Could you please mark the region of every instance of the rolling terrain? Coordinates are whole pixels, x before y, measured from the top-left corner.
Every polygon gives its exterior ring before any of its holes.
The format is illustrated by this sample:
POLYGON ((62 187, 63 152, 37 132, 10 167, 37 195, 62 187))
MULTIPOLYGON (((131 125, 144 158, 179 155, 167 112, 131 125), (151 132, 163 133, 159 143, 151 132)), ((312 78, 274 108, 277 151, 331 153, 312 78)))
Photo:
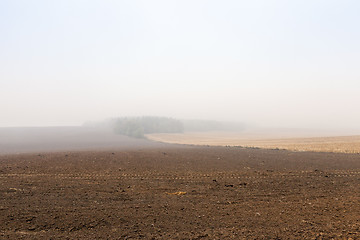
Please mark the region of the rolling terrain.
POLYGON ((360 239, 360 154, 352 154, 317 152, 295 152, 286 150, 220 146, 197 146, 161 143, 139 139, 134 139, 97 129, 64 127, 66 128, 50 128, 0 129, 0 239, 360 239))

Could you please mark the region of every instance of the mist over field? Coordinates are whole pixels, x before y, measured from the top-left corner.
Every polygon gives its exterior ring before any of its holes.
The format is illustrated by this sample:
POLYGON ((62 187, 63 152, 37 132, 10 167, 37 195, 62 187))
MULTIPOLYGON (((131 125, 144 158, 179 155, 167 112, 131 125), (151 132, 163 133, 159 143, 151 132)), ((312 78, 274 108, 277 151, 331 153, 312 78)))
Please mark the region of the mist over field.
POLYGON ((271 1, 178 1, 172 0, 136 1, 41 1, 5 1, 0 3, 0 109, 0 127, 69 126, 79 126, 88 121, 101 121, 105 119, 132 116, 159 116, 189 120, 206 120, 243 123, 249 126, 264 128, 319 129, 343 132, 359 133, 360 111, 356 110, 360 99, 360 71, 358 67, 360 52, 360 31, 358 27, 360 5, 359 1, 283 1, 279 0, 271 1))
POLYGON ((298 239, 360 239, 360 66, 360 0, 0 0, 0 239, 298 239))

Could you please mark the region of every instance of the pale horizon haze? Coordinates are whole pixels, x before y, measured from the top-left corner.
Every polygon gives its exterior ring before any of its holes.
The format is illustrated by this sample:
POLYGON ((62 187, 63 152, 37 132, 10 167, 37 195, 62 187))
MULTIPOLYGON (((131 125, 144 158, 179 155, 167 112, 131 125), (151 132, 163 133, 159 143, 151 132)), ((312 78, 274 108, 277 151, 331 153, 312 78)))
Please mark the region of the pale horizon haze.
POLYGON ((61 126, 80 125, 84 122, 124 116, 164 116, 185 119, 206 119, 224 121, 235 121, 266 127, 349 129, 359 130, 360 114, 358 107, 360 100, 360 1, 341 0, 310 0, 298 1, 270 0, 238 1, 232 0, 218 1, 162 0, 143 1, 47 0, 1 0, 0 5, 0 127, 35 126, 61 126))

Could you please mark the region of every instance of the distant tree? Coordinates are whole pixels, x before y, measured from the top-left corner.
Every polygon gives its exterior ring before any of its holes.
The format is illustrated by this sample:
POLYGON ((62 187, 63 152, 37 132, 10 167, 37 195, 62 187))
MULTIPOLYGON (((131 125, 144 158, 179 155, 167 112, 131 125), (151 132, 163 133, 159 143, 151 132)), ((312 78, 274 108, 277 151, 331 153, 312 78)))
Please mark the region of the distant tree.
POLYGON ((132 117, 130 118, 126 117, 124 118, 119 118, 114 120, 114 130, 116 133, 138 138, 144 138, 144 134, 157 133, 174 133, 183 132, 184 127, 181 121, 175 119, 163 117, 132 117))
POLYGON ((145 134, 158 133, 181 133, 185 131, 197 132, 206 131, 240 131, 244 129, 244 125, 240 123, 223 122, 204 120, 183 120, 181 121, 173 118, 161 117, 146 116, 142 117, 127 117, 112 119, 108 121, 108 125, 113 126, 114 131, 118 134, 126 135, 131 137, 140 138, 144 138, 145 134))

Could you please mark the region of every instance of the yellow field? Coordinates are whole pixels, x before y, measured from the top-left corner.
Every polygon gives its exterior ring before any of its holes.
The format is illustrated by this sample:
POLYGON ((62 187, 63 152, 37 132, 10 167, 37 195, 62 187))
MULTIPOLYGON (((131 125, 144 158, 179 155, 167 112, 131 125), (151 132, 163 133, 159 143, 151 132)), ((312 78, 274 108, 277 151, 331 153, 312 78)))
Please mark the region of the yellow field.
POLYGON ((360 135, 352 136, 339 136, 333 137, 329 136, 323 137, 299 137, 302 135, 292 135, 293 137, 288 137, 292 134, 279 134, 277 135, 271 134, 237 133, 215 132, 208 132, 204 133, 194 133, 172 134, 150 134, 146 136, 151 140, 169 143, 218 146, 232 146, 255 147, 270 149, 285 149, 295 151, 305 151, 328 152, 355 153, 360 153, 360 135))

